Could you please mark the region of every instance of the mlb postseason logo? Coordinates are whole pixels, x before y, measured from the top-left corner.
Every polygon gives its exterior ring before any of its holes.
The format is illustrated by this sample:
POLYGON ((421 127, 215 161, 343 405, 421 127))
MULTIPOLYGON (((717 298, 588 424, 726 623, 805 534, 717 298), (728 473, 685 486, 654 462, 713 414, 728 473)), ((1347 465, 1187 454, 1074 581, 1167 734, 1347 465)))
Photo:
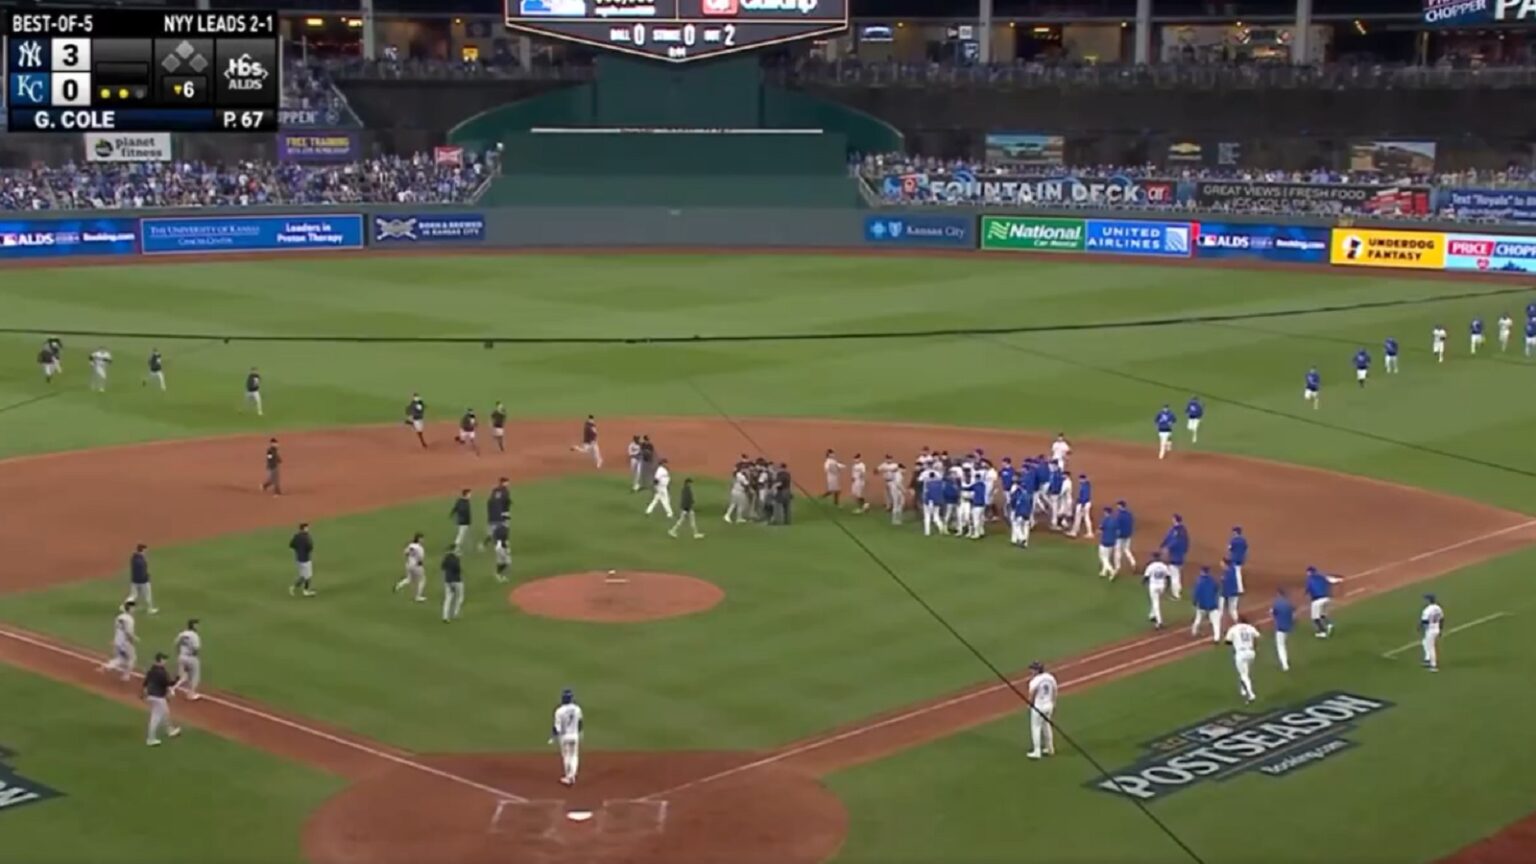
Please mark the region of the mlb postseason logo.
POLYGON ((0 816, 30 804, 40 803, 53 798, 63 797, 63 793, 16 773, 9 764, 16 754, 12 751, 0 746, 0 816))
POLYGON ((1159 800, 1203 781, 1221 782, 1251 771, 1270 777, 1283 777, 1357 746, 1341 736, 1355 730, 1358 721, 1395 706, 1392 702, 1339 691, 1319 695, 1305 702, 1265 713, 1232 712, 1212 717, 1143 745, 1148 754, 1135 763, 1084 784, 1089 788, 1145 802, 1159 800))
POLYGON ((867 243, 878 245, 911 246, 934 246, 974 248, 974 220, 969 217, 914 215, 899 215, 881 216, 871 215, 864 218, 864 238, 867 243))
POLYGON ((1086 224, 1085 252, 1096 253, 1145 255, 1171 257, 1190 257, 1192 253, 1192 223, 1176 223, 1118 220, 1090 220, 1086 224))

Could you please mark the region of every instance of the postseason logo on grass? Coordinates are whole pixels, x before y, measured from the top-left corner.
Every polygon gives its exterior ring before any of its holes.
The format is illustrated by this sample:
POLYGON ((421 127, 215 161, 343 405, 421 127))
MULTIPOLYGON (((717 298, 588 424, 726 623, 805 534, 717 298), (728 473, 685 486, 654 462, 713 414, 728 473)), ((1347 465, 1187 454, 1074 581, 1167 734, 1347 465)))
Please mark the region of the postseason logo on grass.
POLYGON ((1087 783, 1087 787, 1142 801, 1155 801, 1204 781, 1223 781, 1254 770, 1268 777, 1283 777, 1356 746, 1341 736, 1354 730, 1358 720, 1395 706, 1387 701, 1335 690, 1299 704, 1266 713, 1232 712, 1212 717, 1143 745, 1149 753, 1133 765, 1111 772, 1111 779, 1098 778, 1087 783))
POLYGON ((4 814, 28 805, 42 802, 53 798, 62 797, 63 793, 31 780, 16 773, 9 765, 10 760, 15 756, 14 752, 0 746, 0 814, 4 814))

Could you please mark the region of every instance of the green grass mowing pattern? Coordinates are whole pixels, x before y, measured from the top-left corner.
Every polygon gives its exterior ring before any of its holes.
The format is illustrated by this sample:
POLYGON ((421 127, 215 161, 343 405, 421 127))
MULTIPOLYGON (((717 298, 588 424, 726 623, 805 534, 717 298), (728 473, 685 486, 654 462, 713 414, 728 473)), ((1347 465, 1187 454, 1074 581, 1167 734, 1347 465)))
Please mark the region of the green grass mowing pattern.
MULTIPOLYGON (((1395 707, 1360 719, 1342 737, 1359 745, 1278 779, 1249 772, 1224 781, 1199 783, 1148 805, 1206 861, 1281 864, 1324 855, 1329 860, 1373 863, 1430 862, 1528 813, 1536 791, 1527 724, 1536 696, 1521 684, 1536 655, 1526 618, 1536 610, 1523 588, 1536 552, 1527 551, 1337 611, 1334 639, 1314 640, 1304 620, 1291 642, 1292 672, 1281 674, 1274 658, 1271 632, 1265 631, 1254 673, 1260 699, 1253 710, 1274 710, 1336 689, 1395 703, 1395 707), (1417 645, 1388 660, 1381 654, 1416 640, 1415 624, 1425 590, 1437 590, 1452 628, 1501 611, 1511 615, 1442 637, 1442 673, 1431 676, 1420 667, 1417 645)), ((849 807, 853 826, 839 863, 957 861, 1120 862, 1134 864, 1188 860, 1131 803, 1085 785, 1099 779, 1092 766, 1058 735, 1056 759, 1030 763, 1027 714, 1022 714, 830 777, 830 784, 849 807)), ((1242 710, 1229 649, 1213 649, 1177 663, 1085 691, 1066 691, 1055 714, 1061 727, 1111 771, 1131 765, 1144 754, 1143 743, 1226 711, 1242 710)), ((1182 606, 1170 625, 1188 625, 1182 606)))
POLYGON ((0 732, 0 743, 17 754, 8 767, 20 775, 62 793, 62 797, 0 812, 0 828, 5 860, 35 864, 75 864, 82 861, 121 861, 202 864, 212 859, 233 864, 302 864, 299 835, 310 811, 343 787, 343 781, 190 728, 156 749, 145 746, 146 713, 0 664, 0 699, 10 720, 0 732))
MULTIPOLYGON (((416 529, 428 531, 434 561, 448 534, 447 498, 315 524, 317 599, 290 599, 286 528, 155 552, 157 618, 141 618, 146 652, 166 645, 188 616, 202 618, 209 684, 413 750, 521 750, 540 745, 552 697, 567 685, 578 689, 589 712, 593 749, 752 748, 777 745, 984 679, 988 673, 811 504, 801 500, 800 523, 785 529, 724 525, 718 518, 725 491, 716 483, 701 484, 703 542, 668 538, 662 516, 642 517, 643 500, 612 477, 592 477, 537 484, 515 491, 516 578, 618 567, 690 573, 721 584, 728 598, 712 612, 667 621, 622 625, 551 621, 511 611, 486 553, 469 553, 466 618, 450 627, 439 622, 441 590, 434 583, 428 604, 390 593, 405 542, 416 529)), ((1002 668, 1021 668, 1035 657, 1077 652, 1123 635, 1140 601, 1133 587, 1110 588, 1091 578, 1092 549, 1044 539, 1026 554, 995 538, 988 543, 921 537, 872 515, 840 518, 1002 668)), ((109 635, 112 606, 126 589, 121 578, 0 599, 0 618, 95 647, 109 635)))

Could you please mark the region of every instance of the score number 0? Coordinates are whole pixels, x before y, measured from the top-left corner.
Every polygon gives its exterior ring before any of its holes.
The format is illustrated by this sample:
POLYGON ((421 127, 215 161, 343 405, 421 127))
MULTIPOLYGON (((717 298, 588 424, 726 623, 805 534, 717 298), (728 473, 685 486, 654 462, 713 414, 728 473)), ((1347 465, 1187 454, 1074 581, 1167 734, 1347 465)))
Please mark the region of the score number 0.
MULTIPOLYGON (((682 28, 683 44, 688 47, 692 47, 696 44, 697 34, 696 24, 688 23, 682 28)), ((631 39, 636 46, 642 46, 646 43, 647 33, 645 25, 636 23, 632 28, 631 39)), ((736 24, 726 23, 722 28, 724 36, 722 43, 725 47, 735 47, 736 24)))

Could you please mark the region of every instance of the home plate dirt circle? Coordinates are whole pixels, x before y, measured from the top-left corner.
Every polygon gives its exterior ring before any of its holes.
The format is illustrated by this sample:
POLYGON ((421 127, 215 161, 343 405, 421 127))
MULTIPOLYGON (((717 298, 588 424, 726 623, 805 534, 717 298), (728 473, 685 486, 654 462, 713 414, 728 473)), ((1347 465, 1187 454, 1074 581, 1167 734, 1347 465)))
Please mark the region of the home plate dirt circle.
POLYGON ((547 618, 590 622, 617 623, 659 620, 707 611, 725 599, 724 591, 712 583, 693 577, 672 573, 643 571, 613 570, 567 574, 535 580, 519 586, 509 593, 509 602, 526 613, 547 618))

